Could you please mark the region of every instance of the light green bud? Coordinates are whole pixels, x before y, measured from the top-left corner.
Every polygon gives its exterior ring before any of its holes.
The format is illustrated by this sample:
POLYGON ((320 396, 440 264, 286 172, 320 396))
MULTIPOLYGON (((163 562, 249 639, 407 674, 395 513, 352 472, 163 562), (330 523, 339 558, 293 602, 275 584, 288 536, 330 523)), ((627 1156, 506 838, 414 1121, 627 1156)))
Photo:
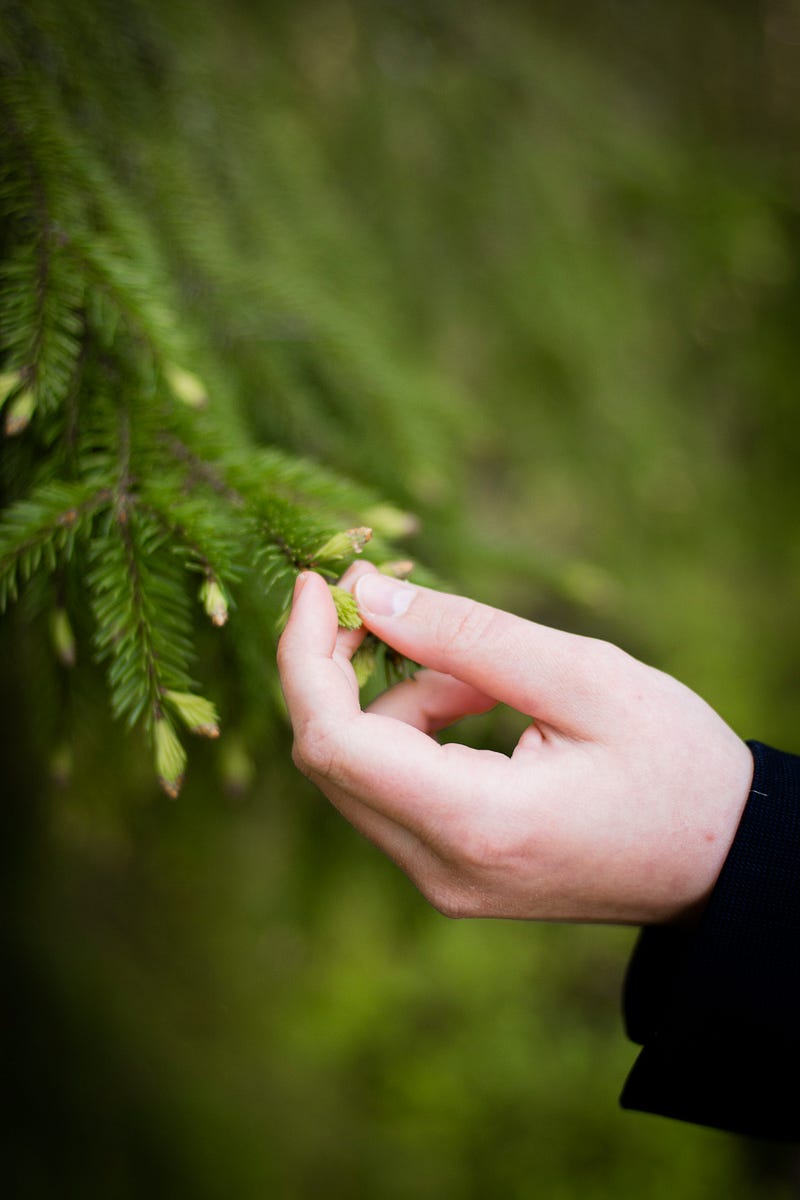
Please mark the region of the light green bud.
POLYGON ((382 535, 389 538, 400 538, 410 536, 419 532, 420 525, 419 520, 414 514, 407 512, 387 503, 381 503, 371 508, 364 514, 370 524, 382 535))
POLYGON ((165 699, 169 702, 183 722, 192 733, 213 739, 219 737, 219 720, 216 708, 212 702, 195 694, 165 690, 163 694, 165 699))
POLYGON ((336 585, 329 584, 329 589, 335 605, 339 626, 344 629, 353 630, 360 628, 362 623, 355 599, 350 593, 336 585))
POLYGON ((186 763, 186 753, 168 718, 159 715, 154 724, 154 740, 155 764, 159 782, 163 790, 173 799, 178 796, 183 782, 186 763))
POLYGON ((21 382, 21 373, 17 371, 0 372, 0 409, 4 405, 7 400, 21 382))
POLYGON ((165 376, 174 394, 179 400, 190 408, 199 409, 206 407, 208 403, 208 396, 205 386, 198 376, 174 364, 169 364, 165 369, 165 376))
POLYGON ((52 643, 59 661, 66 667, 74 667, 76 660, 76 641, 67 612, 64 608, 58 607, 51 612, 50 628, 52 643))
POLYGON ((19 435, 26 429, 30 422, 36 407, 33 390, 29 386, 19 393, 8 405, 5 417, 5 434, 10 437, 19 435))
POLYGON ((373 638, 367 638, 357 650, 353 656, 351 663, 359 687, 363 687, 373 675, 377 664, 377 644, 373 638))
POLYGON ((200 598, 206 612, 215 626, 221 627, 227 622, 229 611, 227 599, 219 583, 212 577, 204 580, 199 593, 200 598))
POLYGON ((314 560, 337 560, 361 553, 364 547, 372 536, 372 529, 365 526, 349 529, 335 534, 318 549, 312 556, 314 560))
POLYGON ((379 570, 383 573, 398 579, 404 580, 408 578, 413 571, 415 565, 412 560, 395 560, 382 563, 379 566, 379 570))

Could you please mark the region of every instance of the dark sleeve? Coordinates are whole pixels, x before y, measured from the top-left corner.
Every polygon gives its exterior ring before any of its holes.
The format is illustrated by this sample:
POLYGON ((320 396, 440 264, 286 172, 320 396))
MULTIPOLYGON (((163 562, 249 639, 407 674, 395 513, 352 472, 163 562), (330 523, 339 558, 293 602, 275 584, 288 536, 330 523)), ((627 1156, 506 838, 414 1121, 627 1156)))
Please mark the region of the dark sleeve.
POLYGON ((758 1137, 800 1142, 800 808, 800 758, 751 741, 755 767, 751 791, 734 841, 699 925, 690 930, 653 926, 642 930, 627 971, 623 1008, 629 1037, 643 1046, 620 1096, 622 1106, 758 1137))

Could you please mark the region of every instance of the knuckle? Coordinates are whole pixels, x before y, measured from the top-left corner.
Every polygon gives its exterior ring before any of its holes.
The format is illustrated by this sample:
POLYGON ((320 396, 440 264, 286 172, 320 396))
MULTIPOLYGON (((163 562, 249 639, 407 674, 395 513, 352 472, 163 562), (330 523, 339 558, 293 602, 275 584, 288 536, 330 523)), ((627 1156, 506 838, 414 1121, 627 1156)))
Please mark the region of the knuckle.
POLYGON ((488 904, 491 890, 491 867, 494 843, 487 845, 477 840, 469 846, 461 836, 456 843, 456 838, 450 839, 452 853, 440 844, 436 851, 436 865, 427 867, 424 873, 408 872, 418 889, 433 908, 448 919, 475 918, 489 914, 488 904))
POLYGON ((425 898, 440 915, 452 920, 463 919, 476 915, 476 910, 468 895, 451 883, 437 882, 419 887, 425 898))
POLYGON ((467 600, 459 599, 453 610, 442 621, 437 632, 440 646, 446 652, 457 652, 462 656, 468 654, 491 635, 494 618, 492 610, 480 604, 467 600))
POLYGON ((593 651, 598 673, 602 673, 604 679, 619 679, 628 674, 633 666, 637 665, 635 660, 628 653, 612 642, 600 639, 593 640, 593 651))
POLYGON ((315 774, 325 777, 333 775, 337 758, 337 749, 330 730, 317 722, 305 724, 296 732, 292 752, 293 762, 306 775, 315 774))
POLYGON ((512 849, 504 832, 494 824, 490 825, 474 821, 461 829, 457 849, 458 862, 463 869, 473 873, 480 874, 502 870, 508 865, 512 855, 512 849))
POLYGON ((603 639, 594 639, 593 643, 595 655, 599 663, 605 667, 622 671, 631 660, 629 655, 614 643, 603 639))
POLYGON ((302 746, 296 737, 292 747, 292 759, 295 767, 304 775, 309 776, 312 772, 310 767, 304 757, 302 746))
POLYGON ((624 651, 613 643, 602 639, 586 638, 583 643, 583 667, 581 681, 581 690, 586 700, 598 705, 608 706, 609 696, 613 695, 617 701, 630 675, 631 666, 635 661, 624 651))
POLYGON ((510 866, 519 854, 520 835, 510 813, 504 812, 502 806, 488 805, 479 796, 471 803, 464 804, 447 812, 446 817, 439 822, 434 834, 437 855, 448 867, 468 879, 477 879, 510 866))

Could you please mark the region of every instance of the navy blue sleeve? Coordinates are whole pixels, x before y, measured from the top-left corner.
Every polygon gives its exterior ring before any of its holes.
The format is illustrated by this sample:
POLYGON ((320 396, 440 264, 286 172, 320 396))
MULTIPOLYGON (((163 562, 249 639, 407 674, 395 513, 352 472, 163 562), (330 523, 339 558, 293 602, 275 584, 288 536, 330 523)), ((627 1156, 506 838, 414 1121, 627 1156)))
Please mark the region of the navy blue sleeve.
POLYGON ((800 1142, 800 789, 800 758, 751 741, 755 767, 751 791, 733 844, 699 924, 695 928, 647 927, 641 933, 628 968, 624 993, 624 1012, 629 1037, 643 1046, 620 1096, 622 1106, 748 1135, 800 1142))

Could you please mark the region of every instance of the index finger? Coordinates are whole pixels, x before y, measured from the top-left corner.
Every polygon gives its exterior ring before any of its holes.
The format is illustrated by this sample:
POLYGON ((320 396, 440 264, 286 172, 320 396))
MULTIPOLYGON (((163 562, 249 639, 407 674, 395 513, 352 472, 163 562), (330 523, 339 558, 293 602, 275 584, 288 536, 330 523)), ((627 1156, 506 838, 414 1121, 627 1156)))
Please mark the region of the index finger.
POLYGON ((590 737, 607 724, 620 684, 624 682, 630 659, 619 649, 599 640, 554 629, 465 598, 382 576, 363 576, 356 581, 353 591, 365 624, 380 638, 411 659, 437 671, 446 673, 554 728, 577 737, 590 737))

